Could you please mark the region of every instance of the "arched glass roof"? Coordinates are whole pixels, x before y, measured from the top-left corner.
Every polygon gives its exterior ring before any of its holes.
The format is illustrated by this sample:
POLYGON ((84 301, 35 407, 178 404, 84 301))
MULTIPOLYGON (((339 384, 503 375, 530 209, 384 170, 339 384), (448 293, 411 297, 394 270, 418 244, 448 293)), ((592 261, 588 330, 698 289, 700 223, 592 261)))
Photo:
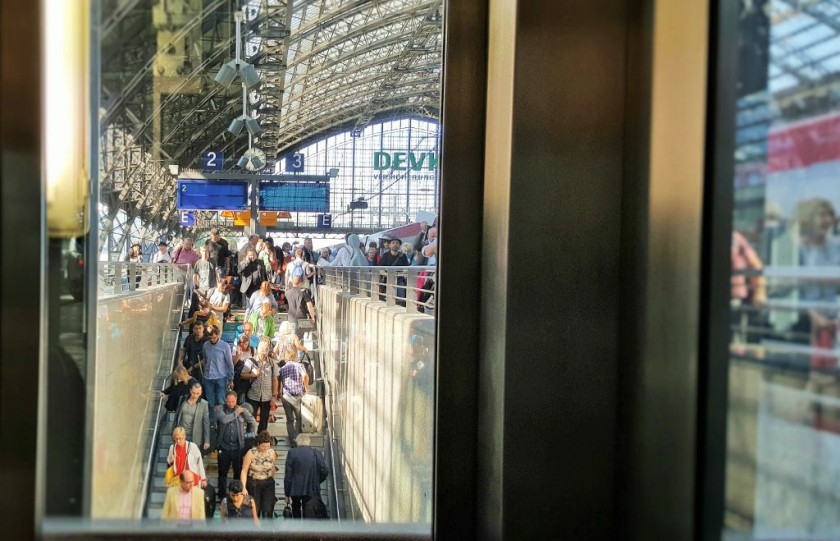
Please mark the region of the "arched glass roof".
MULTIPOLYGON (((359 134, 374 120, 409 116, 436 120, 439 114, 443 8, 443 0, 177 0, 159 3, 146 0, 120 0, 103 4, 102 51, 102 154, 107 156, 101 171, 102 200, 113 217, 121 209, 132 219, 138 215, 160 230, 177 228, 173 182, 167 167, 200 168, 202 156, 209 151, 225 153, 229 169, 248 147, 248 137, 226 132, 231 120, 242 114, 242 92, 238 82, 225 89, 212 81, 219 68, 234 57, 235 43, 234 13, 241 9, 245 19, 243 27, 243 57, 257 68, 262 83, 248 93, 249 113, 258 118, 263 129, 252 141, 267 154, 266 171, 273 171, 275 157, 325 136, 350 129, 359 134)), ((106 236, 113 221, 107 217, 101 225, 106 236)))

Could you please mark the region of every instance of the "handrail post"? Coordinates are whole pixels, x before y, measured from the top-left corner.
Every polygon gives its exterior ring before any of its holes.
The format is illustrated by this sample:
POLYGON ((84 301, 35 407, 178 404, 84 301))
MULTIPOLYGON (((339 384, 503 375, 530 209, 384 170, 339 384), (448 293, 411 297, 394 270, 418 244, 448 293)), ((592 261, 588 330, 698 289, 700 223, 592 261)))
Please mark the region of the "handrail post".
POLYGON ((385 298, 386 306, 390 307, 395 305, 396 289, 396 271, 391 269, 386 270, 386 279, 385 298))
POLYGON ((377 270, 370 270, 370 276, 371 274, 370 283, 370 288, 371 298, 375 300, 379 300, 378 291, 379 278, 381 275, 381 271, 377 270))
POLYGON ((412 267, 407 271, 406 284, 406 308, 408 313, 416 313, 420 311, 417 300, 418 294, 413 288, 415 288, 417 284, 419 272, 416 268, 412 267))
POLYGON ((137 263, 130 263, 128 268, 129 280, 128 287, 129 285, 129 291, 135 291, 137 283, 136 279, 137 271, 137 263))

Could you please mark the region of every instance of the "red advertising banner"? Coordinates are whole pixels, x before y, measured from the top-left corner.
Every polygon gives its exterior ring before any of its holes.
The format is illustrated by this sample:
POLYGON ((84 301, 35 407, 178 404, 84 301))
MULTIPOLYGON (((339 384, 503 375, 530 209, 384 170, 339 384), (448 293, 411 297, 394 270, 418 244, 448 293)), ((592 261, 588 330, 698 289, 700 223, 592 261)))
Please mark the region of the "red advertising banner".
POLYGON ((779 172, 794 169, 805 168, 818 163, 840 160, 840 115, 832 115, 784 127, 770 132, 768 140, 768 173, 779 172))

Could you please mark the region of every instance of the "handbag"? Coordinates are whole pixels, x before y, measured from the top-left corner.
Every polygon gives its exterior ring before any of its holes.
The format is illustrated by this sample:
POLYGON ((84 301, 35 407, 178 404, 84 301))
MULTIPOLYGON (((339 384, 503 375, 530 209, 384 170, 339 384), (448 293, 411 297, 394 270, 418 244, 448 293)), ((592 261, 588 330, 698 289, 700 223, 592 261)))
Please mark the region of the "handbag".
POLYGON ((311 519, 325 519, 329 518, 329 513, 325 503, 321 499, 320 495, 316 494, 312 496, 305 502, 303 510, 303 517, 311 519))
POLYGON ((293 514, 292 509, 290 505, 286 504, 283 510, 283 517, 288 519, 293 518, 293 514))
POLYGON ((164 482, 167 487, 174 487, 179 486, 180 481, 179 476, 175 475, 174 470, 174 466, 170 465, 165 472, 164 478, 164 482))

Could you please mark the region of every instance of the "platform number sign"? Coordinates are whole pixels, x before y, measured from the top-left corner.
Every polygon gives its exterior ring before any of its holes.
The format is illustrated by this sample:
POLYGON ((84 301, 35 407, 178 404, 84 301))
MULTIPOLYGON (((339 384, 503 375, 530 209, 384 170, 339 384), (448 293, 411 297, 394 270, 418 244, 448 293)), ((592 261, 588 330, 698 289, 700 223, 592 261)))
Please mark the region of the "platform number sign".
POLYGON ((286 172, 292 172, 299 173, 304 171, 304 155, 300 153, 295 153, 291 155, 286 157, 286 172))
POLYGON ((210 151, 205 153, 203 159, 204 171, 219 171, 223 170, 224 166, 224 156, 222 152, 210 151))
POLYGON ((317 214, 317 229, 331 229, 331 221, 332 215, 327 213, 328 214, 317 214))
POLYGON ((195 213, 192 211, 181 210, 179 213, 179 225, 186 227, 191 227, 195 226, 195 213))

